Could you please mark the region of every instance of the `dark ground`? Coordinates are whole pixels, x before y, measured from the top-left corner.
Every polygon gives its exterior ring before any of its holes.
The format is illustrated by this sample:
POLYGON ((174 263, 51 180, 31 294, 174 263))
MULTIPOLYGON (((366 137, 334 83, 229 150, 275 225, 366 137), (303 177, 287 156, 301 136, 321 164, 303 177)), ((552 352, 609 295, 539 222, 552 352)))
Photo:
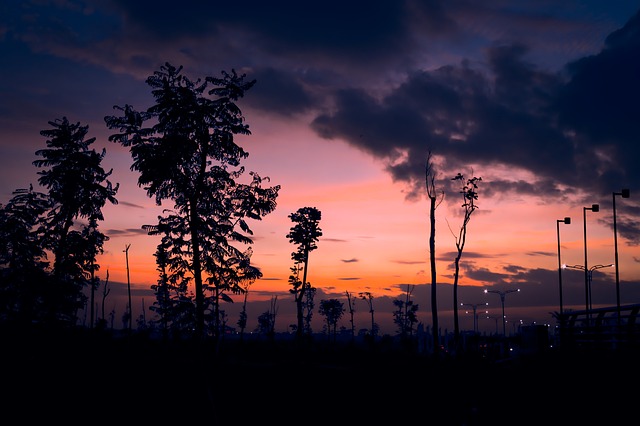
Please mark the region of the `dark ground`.
POLYGON ((165 424, 169 423, 240 424, 256 423, 341 425, 389 422, 461 426, 484 425, 619 425, 636 418, 640 407, 637 392, 640 376, 638 351, 556 350, 500 359, 489 359, 476 355, 436 358, 400 348, 360 345, 333 345, 326 342, 308 342, 302 346, 293 342, 241 341, 224 340, 218 347, 182 342, 170 344, 134 336, 117 338, 80 333, 15 333, 4 331, 2 338, 2 396, 0 407, 7 424, 165 424))

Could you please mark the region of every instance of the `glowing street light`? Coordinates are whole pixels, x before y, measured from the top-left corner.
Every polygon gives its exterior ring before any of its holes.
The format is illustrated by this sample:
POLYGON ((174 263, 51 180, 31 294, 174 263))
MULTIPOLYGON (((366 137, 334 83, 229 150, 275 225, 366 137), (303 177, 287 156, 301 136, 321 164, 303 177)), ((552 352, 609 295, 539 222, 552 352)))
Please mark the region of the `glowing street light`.
POLYGON ((506 337, 506 327, 505 306, 505 298, 506 294, 507 294, 520 291, 520 289, 515 289, 503 291, 495 290, 489 290, 485 289, 484 292, 487 293, 494 293, 499 295, 501 300, 502 310, 503 332, 503 336, 506 337))
POLYGON ((599 205, 593 203, 591 207, 583 207, 583 213, 584 235, 584 260, 585 282, 585 309, 587 316, 587 320, 590 321, 590 316, 589 301, 590 297, 589 286, 589 277, 587 257, 587 234, 586 215, 586 211, 590 210, 593 212, 599 212, 599 205))
MULTIPOLYGON (((473 311, 474 331, 475 334, 479 333, 478 332, 478 323, 477 306, 482 305, 486 306, 487 304, 488 306, 488 302, 483 303, 485 304, 478 304, 462 303, 459 305, 464 306, 471 306, 473 311)), ((489 311, 485 311, 486 314, 489 311)))
MULTIPOLYGON (((603 265, 599 264, 591 267, 587 270, 588 280, 588 310, 592 310, 592 296, 591 285, 592 281, 593 271, 602 268, 614 266, 614 264, 609 264, 603 265)), ((585 269, 583 265, 566 265, 566 264, 561 267, 566 268, 583 270, 585 269)))
POLYGON ((559 298, 560 314, 562 317, 563 311, 563 298, 562 277, 562 267, 560 251, 560 233, 559 228, 560 230, 559 224, 561 223, 568 224, 572 223, 570 217, 566 217, 563 219, 557 219, 557 233, 558 255, 558 262, 559 284, 559 298))
POLYGON ((618 256, 617 234, 616 217, 616 202, 615 204, 616 195, 619 195, 623 198, 630 198, 630 189, 622 189, 622 191, 618 193, 613 191, 613 219, 614 241, 614 245, 615 255, 614 259, 615 265, 616 295, 617 311, 617 320, 619 326, 620 320, 620 293, 619 272, 618 263, 619 265, 618 256))

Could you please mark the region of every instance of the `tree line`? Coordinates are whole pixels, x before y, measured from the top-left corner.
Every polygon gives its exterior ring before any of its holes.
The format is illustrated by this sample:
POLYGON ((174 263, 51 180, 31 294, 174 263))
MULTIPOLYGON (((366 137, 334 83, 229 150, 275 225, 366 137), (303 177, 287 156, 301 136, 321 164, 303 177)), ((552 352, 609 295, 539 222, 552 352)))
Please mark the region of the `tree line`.
MULTIPOLYGON (((237 103, 257 82, 234 70, 221 72, 221 76, 193 80, 182 73, 182 68, 166 63, 145 80, 155 101, 149 108, 140 110, 129 104, 113 106, 117 114, 103 117, 107 128, 114 132, 107 139, 129 149, 132 160, 131 170, 138 172, 137 183, 157 205, 170 204, 154 223, 141 225, 148 234, 161 237, 154 254, 158 275, 157 283, 151 286, 156 298, 149 309, 157 315, 152 324, 166 336, 219 337, 227 325, 221 302, 232 302, 232 295, 244 295, 244 305, 237 324, 243 333, 247 325, 246 303, 250 285, 263 275, 251 262, 253 237, 250 221, 259 221, 276 209, 280 185, 269 186, 270 179, 251 170, 246 177, 243 161, 250 154, 235 142, 235 136, 252 134, 237 103)), ((100 285, 98 257, 109 238, 100 229, 105 203, 117 204, 118 185, 109 180, 113 170, 103 170, 102 163, 107 151, 91 148, 96 138, 88 138, 88 126, 71 122, 64 116, 48 123, 52 127, 39 132, 46 140, 46 148, 35 151, 39 186, 46 192, 17 188, 8 203, 0 206, 0 322, 17 325, 40 324, 47 326, 68 327, 77 324, 79 311, 89 306, 89 327, 105 327, 104 300, 107 296, 108 270, 103 292, 102 318, 94 310, 96 293, 100 285)), ((307 280, 310 253, 315 250, 322 231, 319 225, 321 213, 316 207, 303 207, 288 216, 294 224, 286 236, 297 248, 290 254, 293 262, 289 282, 296 306, 297 323, 292 325, 297 338, 310 335, 316 289, 307 280)), ((394 321, 401 335, 411 334, 417 320, 418 304, 413 303, 409 286, 404 298, 395 301, 394 321)), ((458 278, 458 264, 464 245, 467 224, 475 205, 478 178, 473 177, 463 187, 465 221, 456 242, 458 250, 454 288, 458 278)), ((326 319, 325 331, 335 337, 338 321, 346 311, 342 300, 321 300, 318 312, 326 319)), ((274 329, 277 300, 273 300, 271 309, 258 319, 259 329, 274 329)), ((436 195, 429 156, 427 174, 427 190, 434 212, 436 195)), ((377 334, 373 305, 373 294, 364 292, 357 296, 368 303, 372 319, 370 333, 377 334)), ((346 292, 353 334, 354 296, 346 292)), ((437 340, 437 315, 432 296, 434 336, 437 340)), ((132 323, 130 300, 123 320, 132 323)))

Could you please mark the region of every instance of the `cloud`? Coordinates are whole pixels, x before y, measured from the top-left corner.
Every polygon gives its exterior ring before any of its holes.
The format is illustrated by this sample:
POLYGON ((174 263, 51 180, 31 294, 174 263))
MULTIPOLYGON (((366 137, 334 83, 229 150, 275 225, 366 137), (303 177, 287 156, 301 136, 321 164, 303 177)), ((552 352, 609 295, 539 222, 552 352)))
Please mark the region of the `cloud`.
POLYGON ((129 228, 125 229, 109 229, 105 231, 105 234, 111 237, 135 236, 142 235, 147 235, 148 232, 140 228, 129 228))

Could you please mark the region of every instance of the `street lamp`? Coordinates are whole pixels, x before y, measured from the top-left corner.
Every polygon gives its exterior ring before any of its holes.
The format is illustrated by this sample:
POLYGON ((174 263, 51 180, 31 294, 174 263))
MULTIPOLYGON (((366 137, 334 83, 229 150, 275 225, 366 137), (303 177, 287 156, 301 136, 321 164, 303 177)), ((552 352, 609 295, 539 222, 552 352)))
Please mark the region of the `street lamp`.
POLYGON ((499 295, 501 300, 502 309, 503 331, 503 336, 506 337, 506 325, 505 308, 504 306, 506 293, 507 294, 514 292, 518 292, 521 290, 519 289, 515 289, 503 291, 495 290, 489 290, 485 289, 484 292, 487 293, 494 293, 499 295))
POLYGON ((587 234, 586 215, 586 211, 590 210, 593 212, 599 212, 599 205, 593 203, 591 207, 583 207, 583 213, 584 235, 584 260, 585 282, 585 309, 587 316, 587 320, 590 321, 589 300, 590 293, 589 292, 589 277, 587 257, 587 234))
MULTIPOLYGON (((610 264, 604 265, 599 264, 591 267, 587 269, 588 281, 588 310, 592 310, 592 295, 591 286, 593 274, 593 271, 602 268, 614 266, 614 264, 610 264)), ((564 264, 562 268, 567 268, 583 270, 586 269, 581 265, 568 265, 564 264)))
POLYGON ((493 319, 495 323, 495 333, 497 336, 498 332, 498 317, 488 316, 485 318, 489 319, 493 319))
POLYGON ((614 259, 615 265, 616 295, 617 311, 617 321, 619 326, 620 320, 620 292, 618 260, 617 232, 616 219, 616 202, 615 204, 616 195, 619 195, 623 198, 630 198, 630 189, 622 189, 622 191, 618 193, 613 191, 613 219, 614 241, 614 247, 615 255, 614 259))
POLYGON ((570 217, 566 217, 563 219, 557 219, 557 233, 558 255, 558 262, 559 284, 559 296, 560 314, 562 317, 563 311, 563 298, 562 277, 562 267, 560 251, 560 233, 559 228, 560 230, 559 224, 561 223, 568 224, 572 223, 570 217))
MULTIPOLYGON (((464 306, 471 306, 473 310, 474 331, 475 334, 479 333, 478 332, 478 321, 477 310, 477 306, 481 305, 482 304, 476 304, 462 303, 459 305, 464 306)), ((488 305, 488 302, 486 302, 482 305, 488 305)))

